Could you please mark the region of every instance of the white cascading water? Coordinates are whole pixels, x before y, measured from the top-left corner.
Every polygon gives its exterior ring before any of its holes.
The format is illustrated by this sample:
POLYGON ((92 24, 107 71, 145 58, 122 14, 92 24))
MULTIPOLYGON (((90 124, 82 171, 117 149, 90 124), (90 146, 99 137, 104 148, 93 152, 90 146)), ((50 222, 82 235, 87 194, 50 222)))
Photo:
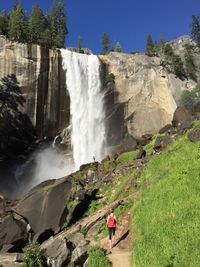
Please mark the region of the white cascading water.
POLYGON ((61 50, 63 61, 63 67, 66 72, 66 80, 67 86, 70 96, 71 123, 72 127, 71 139, 75 169, 78 169, 81 165, 95 160, 100 161, 106 154, 106 133, 105 122, 104 99, 104 95, 101 89, 102 89, 100 77, 100 68, 101 66, 98 57, 94 55, 89 55, 81 54, 63 49, 61 50))

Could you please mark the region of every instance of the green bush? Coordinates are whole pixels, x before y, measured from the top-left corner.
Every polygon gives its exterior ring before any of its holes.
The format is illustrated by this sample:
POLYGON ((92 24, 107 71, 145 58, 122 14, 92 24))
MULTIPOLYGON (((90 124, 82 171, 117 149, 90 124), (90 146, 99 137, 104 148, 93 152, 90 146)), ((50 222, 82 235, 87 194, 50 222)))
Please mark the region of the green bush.
POLYGON ((104 250, 97 246, 93 247, 91 247, 89 251, 89 266, 92 267, 111 267, 112 265, 112 263, 107 259, 106 254, 104 250))
POLYGON ((198 85, 193 89, 191 91, 185 90, 184 90, 181 96, 181 105, 185 106, 185 107, 190 109, 192 108, 194 104, 200 100, 200 84, 196 84, 198 85))
POLYGON ((23 259, 23 262, 22 267, 47 267, 46 259, 45 258, 42 252, 38 243, 34 242, 26 249, 25 255, 23 259))
POLYGON ((109 83, 115 83, 115 75, 112 73, 108 74, 105 78, 105 85, 107 85, 109 83))

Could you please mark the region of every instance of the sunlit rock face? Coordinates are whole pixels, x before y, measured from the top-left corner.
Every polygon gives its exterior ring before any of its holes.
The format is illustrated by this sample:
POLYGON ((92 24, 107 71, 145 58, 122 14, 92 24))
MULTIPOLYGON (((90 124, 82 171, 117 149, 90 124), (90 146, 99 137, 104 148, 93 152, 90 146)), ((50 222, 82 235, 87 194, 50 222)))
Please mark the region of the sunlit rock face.
POLYGON ((40 137, 49 136, 53 136, 61 129, 62 129, 68 125, 67 117, 69 119, 69 99, 65 83, 65 76, 62 70, 61 63, 60 50, 51 50, 44 48, 42 48, 38 45, 23 44, 11 41, 0 35, 0 78, 1 78, 9 74, 15 74, 26 100, 23 111, 28 115, 34 125, 37 129, 37 132, 40 137))
POLYGON ((181 94, 183 90, 192 88, 195 86, 195 82, 186 79, 182 81, 173 74, 167 73, 161 65, 161 58, 157 57, 149 57, 143 54, 138 53, 134 54, 114 53, 114 52, 104 56, 99 56, 106 67, 106 75, 113 73, 115 77, 113 88, 114 92, 114 105, 120 105, 123 109, 119 123, 126 128, 127 132, 135 137, 140 137, 145 134, 151 133, 155 133, 165 125, 171 122, 175 109, 179 103, 181 94))

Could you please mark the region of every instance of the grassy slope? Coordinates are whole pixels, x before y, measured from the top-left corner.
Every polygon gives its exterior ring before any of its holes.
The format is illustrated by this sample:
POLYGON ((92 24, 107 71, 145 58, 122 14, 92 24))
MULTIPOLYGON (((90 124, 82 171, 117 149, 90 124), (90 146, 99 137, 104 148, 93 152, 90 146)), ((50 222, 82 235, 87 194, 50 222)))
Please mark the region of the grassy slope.
POLYGON ((136 240, 133 246, 133 266, 138 267, 179 267, 194 267, 200 266, 200 207, 200 143, 193 143, 188 140, 186 135, 183 135, 175 142, 169 145, 166 150, 159 155, 153 156, 142 173, 138 181, 139 189, 139 195, 134 205, 132 212, 133 229, 136 236, 136 240))

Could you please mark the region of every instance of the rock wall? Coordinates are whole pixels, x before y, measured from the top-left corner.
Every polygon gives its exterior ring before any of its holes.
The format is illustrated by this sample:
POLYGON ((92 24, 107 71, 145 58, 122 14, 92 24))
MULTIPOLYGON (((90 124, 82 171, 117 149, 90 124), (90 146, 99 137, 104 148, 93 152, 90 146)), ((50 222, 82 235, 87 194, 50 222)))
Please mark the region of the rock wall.
MULTIPOLYGON (((181 92, 186 89, 189 90, 195 86, 195 82, 186 79, 182 81, 172 74, 166 72, 162 65, 162 59, 158 57, 149 57, 143 54, 138 53, 134 54, 128 54, 111 52, 109 55, 99 57, 105 67, 105 76, 113 73, 115 77, 114 84, 106 87, 109 92, 106 102, 108 118, 108 135, 117 142, 124 136, 127 132, 137 138, 145 134, 154 133, 167 124, 171 122, 174 111, 179 103, 181 92), (119 134, 120 138, 114 137, 115 133, 119 134)), ((9 41, 0 35, 0 78, 12 73, 16 74, 26 100, 24 107, 24 112, 28 114, 40 137, 49 136, 54 136, 69 124, 70 113, 69 109, 70 101, 66 88, 65 77, 62 67, 62 59, 59 49, 51 50, 43 48, 37 45, 23 44, 9 41)), ((173 44, 180 55, 184 53, 183 47, 184 42, 188 41, 188 37, 178 39, 173 44)), ((196 65, 200 66, 200 59, 199 57, 196 65)), ((195 54, 195 61, 197 57, 195 54)))
POLYGON ((53 50, 42 48, 38 45, 24 44, 10 41, 4 37, 0 35, 0 78, 1 78, 9 74, 15 74, 17 78, 26 101, 23 111, 27 114, 36 128, 39 137, 50 136, 55 136, 56 133, 68 125, 69 113, 69 97, 66 89, 65 76, 62 70, 61 63, 61 57, 59 49, 53 50))
POLYGON ((195 82, 188 80, 183 81, 179 79, 173 74, 167 73, 161 65, 161 59, 158 57, 149 57, 143 54, 128 54, 111 52, 109 55, 102 56, 98 56, 106 68, 106 75, 112 73, 115 77, 113 87, 113 94, 108 94, 114 99, 107 102, 113 102, 117 115, 112 114, 112 117, 110 123, 109 135, 113 135, 112 130, 112 122, 115 128, 117 121, 121 126, 121 128, 118 127, 118 132, 122 137, 126 131, 127 132, 137 138, 139 138, 143 135, 156 132, 164 126, 172 121, 173 114, 179 102, 181 93, 183 90, 192 88, 195 86, 195 82))

